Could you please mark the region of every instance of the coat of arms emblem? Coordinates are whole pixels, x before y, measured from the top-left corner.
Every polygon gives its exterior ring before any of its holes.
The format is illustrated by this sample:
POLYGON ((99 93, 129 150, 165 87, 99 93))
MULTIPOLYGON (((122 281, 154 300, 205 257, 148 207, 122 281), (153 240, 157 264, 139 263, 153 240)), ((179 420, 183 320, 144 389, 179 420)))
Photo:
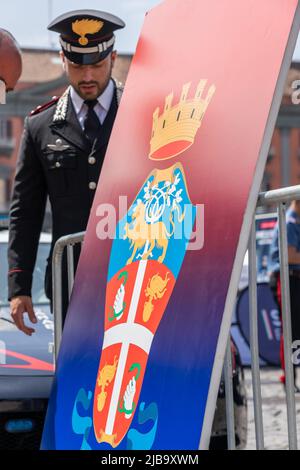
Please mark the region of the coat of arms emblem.
MULTIPOLYGON (((111 252, 107 279, 105 317, 105 331, 98 373, 95 382, 93 414, 93 426, 97 441, 109 443, 113 447, 117 447, 128 431, 135 413, 141 392, 149 354, 154 337, 165 312, 183 262, 196 215, 196 207, 189 198, 188 187, 182 163, 177 162, 162 169, 154 169, 146 179, 125 217, 119 221, 111 252)), ((164 110, 160 116, 158 107, 154 113, 149 159, 154 160, 166 161, 182 153, 192 145, 206 110, 215 91, 215 85, 210 86, 207 95, 203 97, 206 80, 200 80, 193 99, 188 99, 190 83, 183 86, 179 102, 172 107, 173 93, 166 98, 164 110)), ((173 316, 170 310, 167 315, 173 316)))

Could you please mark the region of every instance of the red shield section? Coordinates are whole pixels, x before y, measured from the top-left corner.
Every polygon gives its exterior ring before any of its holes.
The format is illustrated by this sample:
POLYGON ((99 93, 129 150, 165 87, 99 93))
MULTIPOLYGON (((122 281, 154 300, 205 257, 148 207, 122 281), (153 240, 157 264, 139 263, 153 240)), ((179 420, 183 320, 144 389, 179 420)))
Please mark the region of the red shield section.
POLYGON ((95 435, 98 442, 107 442, 113 447, 117 447, 128 431, 137 408, 147 364, 148 357, 155 332, 164 313, 176 280, 170 270, 164 265, 156 261, 144 261, 131 263, 114 275, 107 286, 105 314, 105 331, 102 351, 94 393, 93 423, 95 435))

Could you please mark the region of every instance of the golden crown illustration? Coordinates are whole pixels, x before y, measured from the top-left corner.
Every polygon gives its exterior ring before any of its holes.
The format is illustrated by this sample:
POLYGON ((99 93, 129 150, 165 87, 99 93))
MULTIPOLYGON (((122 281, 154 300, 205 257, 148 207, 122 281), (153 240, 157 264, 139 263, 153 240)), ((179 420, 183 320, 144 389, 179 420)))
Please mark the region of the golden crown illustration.
POLYGON ((158 106, 153 115, 153 123, 152 134, 150 142, 150 149, 149 158, 153 160, 164 160, 172 158, 186 150, 193 144, 197 132, 201 125, 202 120, 209 104, 216 90, 215 85, 211 85, 205 98, 202 97, 207 80, 201 79, 198 85, 194 98, 188 100, 187 98, 191 83, 188 83, 183 86, 181 96, 179 102, 172 107, 172 103, 174 95, 173 92, 167 96, 163 113, 159 116, 160 109, 158 106))

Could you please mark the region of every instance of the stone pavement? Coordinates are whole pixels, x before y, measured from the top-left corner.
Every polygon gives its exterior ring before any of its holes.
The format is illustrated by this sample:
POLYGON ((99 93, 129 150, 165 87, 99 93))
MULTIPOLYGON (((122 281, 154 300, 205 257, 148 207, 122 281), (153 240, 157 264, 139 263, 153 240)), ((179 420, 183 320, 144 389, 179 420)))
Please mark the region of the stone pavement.
MULTIPOLYGON (((280 450, 288 449, 287 415, 286 410, 286 403, 284 387, 278 380, 282 372, 278 369, 261 369, 261 382, 262 390, 263 412, 264 434, 265 449, 280 450)), ((254 416, 251 371, 250 369, 245 369, 245 379, 248 401, 248 432, 246 449, 252 450, 256 449, 254 416)), ((297 426, 298 434, 298 447, 300 450, 300 394, 295 394, 296 402, 297 426)), ((298 385, 299 383, 299 374, 298 376, 298 385)))

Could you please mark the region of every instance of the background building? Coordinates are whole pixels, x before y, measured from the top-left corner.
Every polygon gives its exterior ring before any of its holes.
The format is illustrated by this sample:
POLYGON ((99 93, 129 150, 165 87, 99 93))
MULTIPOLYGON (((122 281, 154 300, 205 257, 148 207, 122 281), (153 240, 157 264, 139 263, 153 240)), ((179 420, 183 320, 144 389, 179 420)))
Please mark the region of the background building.
MULTIPOLYGON (((42 49, 23 49, 23 70, 21 78, 15 91, 7 96, 7 104, 0 106, 0 211, 8 211, 20 140, 22 135, 24 118, 31 110, 48 101, 54 96, 60 96, 67 86, 67 82, 63 72, 58 51, 42 49)), ((293 63, 290 69, 285 88, 281 106, 270 148, 262 186, 263 191, 291 185, 300 184, 300 63, 293 63)), ((127 76, 132 56, 120 54, 117 59, 113 72, 113 76, 124 84, 127 76)), ((48 219, 50 220, 48 207, 48 219)))
POLYGON ((291 185, 296 185, 300 184, 300 63, 292 63, 287 79, 282 101, 277 121, 276 128, 274 132, 267 162, 262 186, 262 190, 268 190, 291 185))

